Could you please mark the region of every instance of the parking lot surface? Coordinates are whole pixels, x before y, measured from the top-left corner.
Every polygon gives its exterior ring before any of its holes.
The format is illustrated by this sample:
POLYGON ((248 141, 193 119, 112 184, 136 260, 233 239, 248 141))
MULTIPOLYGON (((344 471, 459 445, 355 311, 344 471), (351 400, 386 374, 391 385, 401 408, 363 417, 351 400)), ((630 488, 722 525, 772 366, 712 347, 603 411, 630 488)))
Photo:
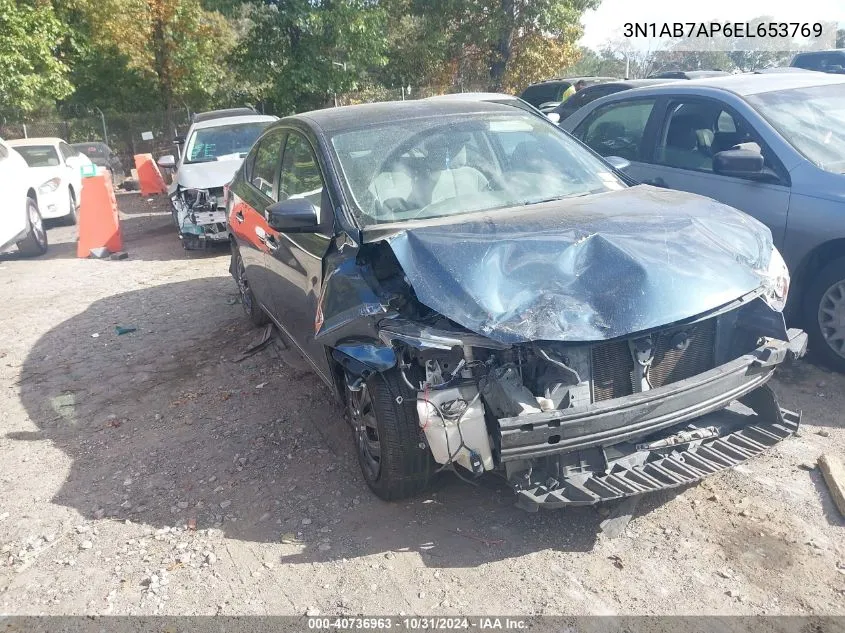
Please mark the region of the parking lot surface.
POLYGON ((35 260, 0 256, 0 516, 0 613, 39 614, 588 614, 845 614, 845 526, 814 463, 822 453, 845 453, 845 378, 802 360, 780 374, 774 385, 783 406, 804 412, 802 430, 761 457, 693 487, 642 498, 618 536, 603 521, 625 511, 611 506, 528 514, 514 507, 512 494, 501 479, 483 479, 475 488, 447 474, 429 494, 406 502, 383 503, 369 493, 362 479, 341 409, 296 353, 278 343, 237 362, 257 333, 244 318, 228 268, 228 251, 184 252, 179 244, 164 199, 118 196, 129 260, 76 260, 73 227, 51 227, 49 254, 35 260))

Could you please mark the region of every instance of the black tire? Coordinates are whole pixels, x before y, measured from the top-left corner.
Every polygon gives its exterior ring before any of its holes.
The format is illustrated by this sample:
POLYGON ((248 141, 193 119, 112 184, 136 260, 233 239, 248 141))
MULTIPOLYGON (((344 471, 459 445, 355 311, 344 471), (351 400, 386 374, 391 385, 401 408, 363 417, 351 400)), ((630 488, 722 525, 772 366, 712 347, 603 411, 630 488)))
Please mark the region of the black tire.
POLYGON ((66 223, 72 226, 78 224, 78 210, 76 197, 72 188, 69 188, 69 205, 70 211, 66 219, 66 223))
POLYGON ((387 501, 403 499, 417 495, 427 488, 433 476, 435 465, 418 423, 415 395, 407 391, 395 370, 371 376, 358 392, 347 389, 346 397, 348 414, 352 423, 358 458, 362 473, 370 489, 380 498, 387 501), (377 444, 378 450, 378 461, 374 462, 372 452, 377 444))
POLYGON ((46 231, 36 202, 28 196, 26 204, 27 235, 23 239, 17 242, 17 246, 20 253, 25 256, 32 257, 43 255, 48 250, 48 240, 46 231))
MULTIPOLYGON (((831 310, 835 310, 835 297, 841 297, 840 310, 845 310, 845 258, 840 258, 827 264, 813 276, 804 298, 803 320, 809 337, 809 350, 813 356, 833 369, 845 373, 845 340, 831 339, 832 327, 823 327, 821 317, 823 309, 827 310, 825 318, 832 317, 831 310)), ((837 333, 842 333, 844 326, 837 333)))
POLYGON ((269 323, 269 318, 257 301, 250 287, 246 277, 245 268, 237 246, 233 244, 231 250, 231 272, 237 284, 239 292, 241 304, 246 315, 254 326, 259 327, 269 323))

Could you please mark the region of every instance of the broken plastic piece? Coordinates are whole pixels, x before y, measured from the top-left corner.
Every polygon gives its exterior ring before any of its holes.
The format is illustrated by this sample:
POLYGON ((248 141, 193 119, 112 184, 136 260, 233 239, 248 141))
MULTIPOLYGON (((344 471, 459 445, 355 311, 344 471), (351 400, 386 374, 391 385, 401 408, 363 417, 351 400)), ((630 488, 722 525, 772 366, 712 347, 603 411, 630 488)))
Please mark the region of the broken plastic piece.
POLYGON ((137 328, 133 326, 123 326, 117 325, 119 326, 115 326, 115 331, 117 335, 122 335, 138 331, 137 328))

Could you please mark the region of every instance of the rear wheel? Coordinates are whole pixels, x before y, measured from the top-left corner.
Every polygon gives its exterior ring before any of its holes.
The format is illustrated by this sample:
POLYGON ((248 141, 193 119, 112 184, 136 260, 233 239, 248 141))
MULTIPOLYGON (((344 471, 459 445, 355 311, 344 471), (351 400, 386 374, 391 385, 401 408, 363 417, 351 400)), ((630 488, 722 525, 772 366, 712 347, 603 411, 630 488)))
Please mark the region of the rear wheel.
POLYGON ((359 464, 367 484, 379 498, 390 501, 414 496, 427 488, 434 473, 434 464, 430 453, 422 438, 417 416, 414 396, 404 392, 395 369, 381 374, 377 374, 353 388, 347 385, 346 399, 348 414, 353 427, 359 464))
POLYGON ((829 263, 816 274, 806 293, 804 309, 805 322, 810 341, 810 351, 822 361, 838 371, 845 372, 845 257, 829 263))
POLYGON ((27 234, 21 241, 17 242, 18 249, 21 254, 27 256, 36 256, 44 254, 48 248, 48 240, 46 230, 44 226, 42 218, 35 200, 28 197, 26 203, 27 225, 27 234))
POLYGON ((244 264, 238 248, 233 243, 231 251, 232 262, 231 269, 238 286, 241 304, 247 316, 256 327, 266 325, 269 321, 268 317, 256 300, 247 280, 246 272, 244 264))

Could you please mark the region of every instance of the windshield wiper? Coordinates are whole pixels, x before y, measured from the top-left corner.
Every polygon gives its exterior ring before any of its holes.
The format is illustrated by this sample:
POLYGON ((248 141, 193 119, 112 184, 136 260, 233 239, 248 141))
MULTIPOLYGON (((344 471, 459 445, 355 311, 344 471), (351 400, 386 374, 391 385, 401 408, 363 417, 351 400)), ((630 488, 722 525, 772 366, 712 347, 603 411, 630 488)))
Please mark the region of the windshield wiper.
POLYGON ((582 192, 583 193, 560 195, 551 197, 537 200, 527 200, 523 202, 523 205, 526 206, 562 200, 571 198, 582 197, 589 195, 593 192, 590 191, 582 192))

